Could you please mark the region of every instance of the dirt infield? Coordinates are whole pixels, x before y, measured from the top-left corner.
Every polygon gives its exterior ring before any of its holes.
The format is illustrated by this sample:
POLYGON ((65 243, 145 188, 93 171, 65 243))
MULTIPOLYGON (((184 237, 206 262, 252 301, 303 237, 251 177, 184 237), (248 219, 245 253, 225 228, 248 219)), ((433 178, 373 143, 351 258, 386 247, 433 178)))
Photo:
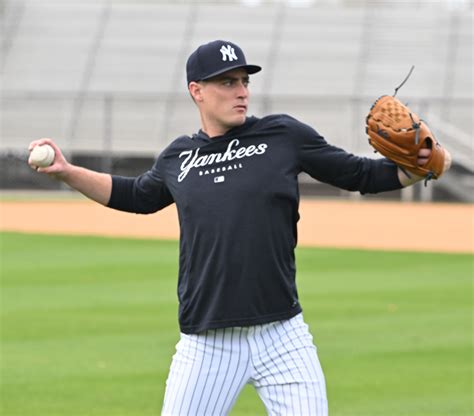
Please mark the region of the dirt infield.
MULTIPOLYGON (((301 218, 298 227, 299 245, 308 246, 446 252, 463 252, 472 253, 474 249, 474 205, 456 204, 443 204, 314 200, 301 200, 300 211, 301 218)), ((13 231, 58 234, 73 234, 156 238, 179 239, 179 229, 175 206, 169 207, 159 213, 150 216, 130 214, 108 209, 92 202, 81 200, 0 201, 0 229, 4 231, 13 231)))

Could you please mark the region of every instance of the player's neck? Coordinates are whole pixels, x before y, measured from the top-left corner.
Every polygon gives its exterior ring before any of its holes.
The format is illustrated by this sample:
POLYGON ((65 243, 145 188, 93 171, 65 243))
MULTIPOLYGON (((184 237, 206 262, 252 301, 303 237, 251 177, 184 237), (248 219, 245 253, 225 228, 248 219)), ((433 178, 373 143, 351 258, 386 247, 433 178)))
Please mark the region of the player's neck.
POLYGON ((204 117, 201 117, 201 130, 205 133, 211 138, 221 136, 228 132, 231 128, 230 126, 225 126, 218 123, 210 122, 209 120, 205 120, 204 117))
POLYGON ((207 117, 201 112, 201 131, 207 134, 209 138, 213 138, 223 136, 231 130, 244 124, 245 124, 246 118, 242 120, 237 120, 233 123, 225 123, 215 118, 211 117, 207 117))

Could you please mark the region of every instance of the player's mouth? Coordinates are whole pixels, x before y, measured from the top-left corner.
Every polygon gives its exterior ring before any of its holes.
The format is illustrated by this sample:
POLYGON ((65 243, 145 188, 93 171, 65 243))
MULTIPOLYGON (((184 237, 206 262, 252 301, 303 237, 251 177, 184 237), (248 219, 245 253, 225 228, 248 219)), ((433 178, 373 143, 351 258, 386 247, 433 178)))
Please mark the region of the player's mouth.
POLYGON ((234 106, 234 110, 235 109, 240 112, 246 112, 247 110, 247 106, 243 104, 239 104, 239 105, 234 106))

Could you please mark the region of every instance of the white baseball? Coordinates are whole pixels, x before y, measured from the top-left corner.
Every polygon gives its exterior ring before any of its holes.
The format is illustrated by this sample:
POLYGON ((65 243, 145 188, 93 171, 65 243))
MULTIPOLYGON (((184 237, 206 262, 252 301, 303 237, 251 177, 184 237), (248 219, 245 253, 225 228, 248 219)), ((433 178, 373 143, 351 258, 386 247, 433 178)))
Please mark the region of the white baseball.
POLYGON ((50 166, 53 162, 55 157, 55 153, 53 148, 47 144, 42 145, 38 145, 34 147, 30 154, 30 163, 38 167, 46 167, 50 166))

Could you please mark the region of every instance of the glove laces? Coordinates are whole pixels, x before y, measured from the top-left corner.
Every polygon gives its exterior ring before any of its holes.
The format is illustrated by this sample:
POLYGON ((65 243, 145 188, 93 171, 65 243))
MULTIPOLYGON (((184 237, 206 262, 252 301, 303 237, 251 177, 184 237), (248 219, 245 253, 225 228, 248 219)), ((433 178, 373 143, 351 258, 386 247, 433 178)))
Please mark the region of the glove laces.
POLYGON ((394 93, 392 97, 395 97, 399 89, 404 85, 411 75, 415 67, 413 64, 412 66, 404 80, 401 83, 397 88, 396 86, 394 93))

